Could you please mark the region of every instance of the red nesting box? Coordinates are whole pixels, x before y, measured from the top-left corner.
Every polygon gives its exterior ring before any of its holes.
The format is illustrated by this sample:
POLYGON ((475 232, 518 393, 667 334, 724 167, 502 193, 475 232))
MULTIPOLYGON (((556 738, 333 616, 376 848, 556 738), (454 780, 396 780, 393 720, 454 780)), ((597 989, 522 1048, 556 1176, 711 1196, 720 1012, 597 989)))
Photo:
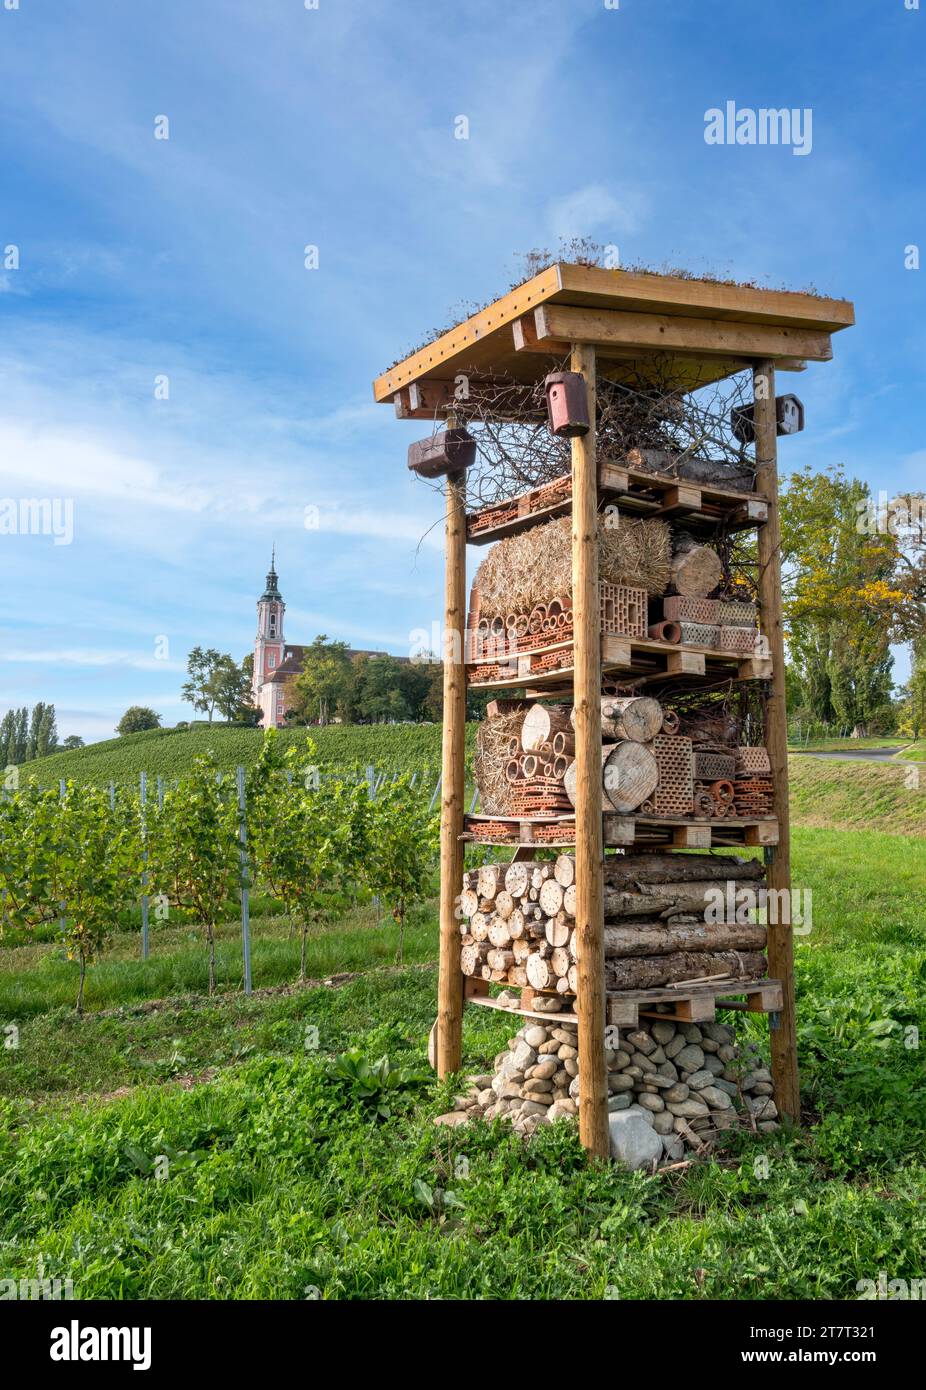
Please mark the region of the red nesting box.
POLYGON ((476 459, 476 442, 465 428, 450 428, 439 432, 426 439, 413 443, 408 450, 408 468, 424 478, 432 479, 467 469, 476 459))
POLYGON ((549 373, 544 382, 550 427, 554 435, 562 437, 572 437, 584 435, 590 428, 586 383, 583 374, 572 372, 549 373))

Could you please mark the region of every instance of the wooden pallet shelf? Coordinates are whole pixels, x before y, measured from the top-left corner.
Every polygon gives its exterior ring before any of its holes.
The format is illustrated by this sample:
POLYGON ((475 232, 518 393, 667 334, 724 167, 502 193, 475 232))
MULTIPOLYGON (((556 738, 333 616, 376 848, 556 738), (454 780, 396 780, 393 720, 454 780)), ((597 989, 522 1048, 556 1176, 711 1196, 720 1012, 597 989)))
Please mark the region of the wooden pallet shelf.
MULTIPOLYGON (((615 501, 623 510, 665 518, 684 518, 689 529, 710 533, 720 528, 730 533, 763 525, 768 515, 767 502, 759 494, 676 478, 620 462, 604 461, 598 467, 599 501, 615 501)), ((536 502, 539 490, 533 490, 503 503, 467 515, 467 539, 469 544, 483 545, 520 533, 539 523, 569 513, 572 505, 571 495, 548 505, 536 502), (517 508, 518 516, 493 525, 480 525, 480 519, 502 509, 517 508)))
MULTIPOLYGON (((695 681, 731 678, 741 680, 772 679, 772 662, 768 659, 702 647, 679 645, 653 639, 604 635, 601 639, 601 669, 603 674, 620 672, 629 679, 641 678, 644 682, 665 680, 676 676, 695 681)), ((536 648, 529 652, 519 652, 502 662, 492 658, 479 658, 467 664, 467 682, 470 688, 489 689, 511 689, 529 686, 532 691, 546 691, 558 687, 571 687, 573 679, 572 641, 536 648), (561 651, 564 664, 549 670, 531 672, 531 657, 544 655, 561 651), (509 666, 512 674, 485 681, 472 678, 486 665, 509 666)))
POLYGON ((638 1027, 640 1017, 660 1018, 678 1022, 709 1022, 715 1020, 717 1008, 766 1013, 778 1013, 783 1005, 783 990, 781 980, 764 978, 757 980, 719 982, 715 984, 685 985, 646 990, 632 990, 606 993, 607 1023, 618 1028, 632 1029, 638 1027), (656 1010, 657 1005, 672 1005, 669 1010, 656 1010))
MULTIPOLYGON (((606 993, 607 1024, 622 1029, 636 1029, 642 1017, 678 1022, 713 1022, 719 1009, 772 1014, 780 1011, 783 1005, 783 989, 781 980, 762 978, 742 981, 727 979, 716 983, 688 984, 643 990, 610 991, 606 993)), ((537 996, 563 998, 552 991, 538 992, 529 987, 504 986, 506 992, 520 994, 521 1005, 517 1007, 502 1004, 489 993, 489 983, 477 977, 464 977, 464 997, 467 1002, 517 1016, 545 1021, 578 1023, 573 996, 567 996, 573 1006, 559 1011, 539 1010, 531 1006, 537 996)))
MULTIPOLYGON (((605 847, 622 848, 656 846, 698 849, 727 846, 763 847, 777 845, 779 838, 778 820, 773 816, 708 818, 606 814, 602 815, 605 847)), ((509 817, 498 815, 472 814, 465 817, 463 839, 472 843, 505 846, 535 846, 539 848, 565 848, 575 844, 575 814, 538 817, 509 817), (488 835, 483 832, 487 826, 511 828, 507 836, 488 835)))

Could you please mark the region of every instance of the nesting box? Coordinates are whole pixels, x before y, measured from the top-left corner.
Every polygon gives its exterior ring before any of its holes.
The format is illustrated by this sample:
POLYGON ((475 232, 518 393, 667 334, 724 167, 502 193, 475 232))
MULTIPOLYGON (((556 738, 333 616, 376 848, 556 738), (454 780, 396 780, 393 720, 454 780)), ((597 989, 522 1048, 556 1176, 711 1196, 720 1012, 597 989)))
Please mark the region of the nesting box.
POLYGON ((476 454, 476 442, 465 428, 450 428, 437 433, 424 440, 417 441, 408 448, 408 468, 424 478, 432 479, 466 469, 474 462, 476 454))
POLYGON ((586 380, 580 372, 559 372, 548 374, 544 381, 550 428, 553 434, 560 437, 575 437, 588 433, 590 426, 586 380))
MULTIPOLYGON (((779 436, 795 434, 804 429, 804 405, 793 393, 776 397, 776 432, 779 436)), ((735 437, 744 443, 754 442, 754 413, 755 407, 754 402, 748 406, 734 407, 731 411, 731 426, 735 437)))

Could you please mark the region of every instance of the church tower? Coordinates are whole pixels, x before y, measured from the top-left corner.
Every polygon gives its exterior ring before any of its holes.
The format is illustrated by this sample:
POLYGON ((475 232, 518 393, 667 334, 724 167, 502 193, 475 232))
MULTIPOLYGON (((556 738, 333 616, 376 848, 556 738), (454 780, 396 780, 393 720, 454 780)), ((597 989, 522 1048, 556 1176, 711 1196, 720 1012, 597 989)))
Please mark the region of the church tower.
POLYGON ((285 604, 279 591, 277 574, 275 570, 275 550, 274 546, 270 570, 266 578, 266 587, 257 604, 258 625, 255 646, 252 703, 261 707, 265 703, 261 695, 262 687, 281 665, 284 646, 283 619, 285 604))

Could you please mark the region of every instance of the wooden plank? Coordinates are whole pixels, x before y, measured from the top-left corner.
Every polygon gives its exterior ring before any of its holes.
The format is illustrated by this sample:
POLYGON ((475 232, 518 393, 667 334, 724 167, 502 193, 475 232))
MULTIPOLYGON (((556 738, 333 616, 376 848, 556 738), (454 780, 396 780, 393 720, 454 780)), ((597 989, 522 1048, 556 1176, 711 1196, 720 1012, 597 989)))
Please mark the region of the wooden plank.
POLYGON ((496 999, 488 995, 477 995, 467 995, 467 1001, 482 1007, 493 1009, 520 1017, 577 1024, 578 1020, 577 1014, 566 1012, 538 1011, 525 1006, 514 1008, 499 1004, 496 999))
POLYGON ((833 332, 852 325, 855 321, 853 303, 804 293, 778 290, 762 290, 747 286, 673 276, 606 269, 563 262, 558 264, 560 293, 553 296, 555 300, 577 304, 588 303, 666 313, 680 313, 749 322, 763 322, 819 329, 833 332))
MULTIPOLYGON (((752 846, 770 847, 780 844, 780 819, 763 819, 751 824, 747 822, 746 844, 752 846)), ((771 887, 771 878, 769 884, 771 887)))
POLYGON ((446 643, 443 666, 443 715, 440 849, 440 891, 437 1068, 440 1078, 460 1070, 462 1058, 462 1017, 463 1003, 460 960, 461 945, 456 905, 463 874, 464 854, 463 840, 464 816, 466 711, 466 684, 463 637, 466 620, 466 572, 465 473, 448 475, 446 482, 445 563, 445 625, 446 643))
POLYGON ((576 781, 576 917, 578 1060, 582 1083, 579 1104, 580 1141, 591 1154, 606 1160, 609 1154, 607 1071, 604 1052, 605 998, 603 929, 601 733, 601 650, 597 538, 596 395, 595 350, 577 341, 571 350, 571 370, 585 376, 591 429, 572 441, 573 500, 572 517, 572 550, 575 670, 574 679, 576 781))
POLYGON ((712 839, 712 826, 691 825, 674 829, 672 841, 674 846, 680 848, 706 849, 711 847, 712 839))
MULTIPOLYGON (((785 291, 771 291, 672 276, 650 275, 557 262, 382 373, 373 383, 374 399, 387 402, 411 382, 437 376, 444 380, 460 371, 492 372, 515 369, 522 354, 532 366, 532 355, 514 352, 510 324, 546 302, 688 317, 774 325, 832 333, 855 322, 852 303, 785 291)), ((695 365, 695 373, 704 382, 740 369, 743 361, 714 358, 715 370, 695 365)), ((680 380, 686 365, 680 360, 678 368, 680 380)), ((619 376, 618 364, 606 374, 619 376)), ((799 354, 788 354, 789 367, 799 354)), ((635 371, 646 365, 642 358, 635 371)))
POLYGON ((543 342, 551 344, 569 337, 580 338, 604 349, 619 347, 632 352, 677 351, 724 356, 736 355, 763 359, 786 356, 826 362, 833 357, 829 333, 800 328, 737 323, 730 321, 631 312, 617 309, 583 309, 547 302, 534 310, 538 348, 543 342))
MULTIPOLYGON (((778 497, 775 377, 773 362, 758 363, 754 375, 757 487, 768 503, 768 522, 758 531, 760 626, 768 642, 773 669, 764 700, 766 743, 771 763, 777 844, 767 852, 769 890, 790 890, 790 830, 788 784, 787 726, 780 551, 781 539, 778 497)), ((769 972, 782 981, 783 1000, 778 1027, 770 1030, 772 1070, 776 1101, 780 1113, 797 1123, 800 1116, 800 1102, 796 1036, 792 925, 768 922, 768 950, 769 972)))
POLYGON ((660 1011, 639 1006, 639 1016, 672 1021, 689 1023, 712 1022, 716 1017, 716 1001, 713 995, 706 994, 678 1000, 670 1011, 660 1011))
POLYGON ((706 668, 705 654, 689 650, 677 649, 666 653, 666 670, 669 675, 704 675, 706 668))

